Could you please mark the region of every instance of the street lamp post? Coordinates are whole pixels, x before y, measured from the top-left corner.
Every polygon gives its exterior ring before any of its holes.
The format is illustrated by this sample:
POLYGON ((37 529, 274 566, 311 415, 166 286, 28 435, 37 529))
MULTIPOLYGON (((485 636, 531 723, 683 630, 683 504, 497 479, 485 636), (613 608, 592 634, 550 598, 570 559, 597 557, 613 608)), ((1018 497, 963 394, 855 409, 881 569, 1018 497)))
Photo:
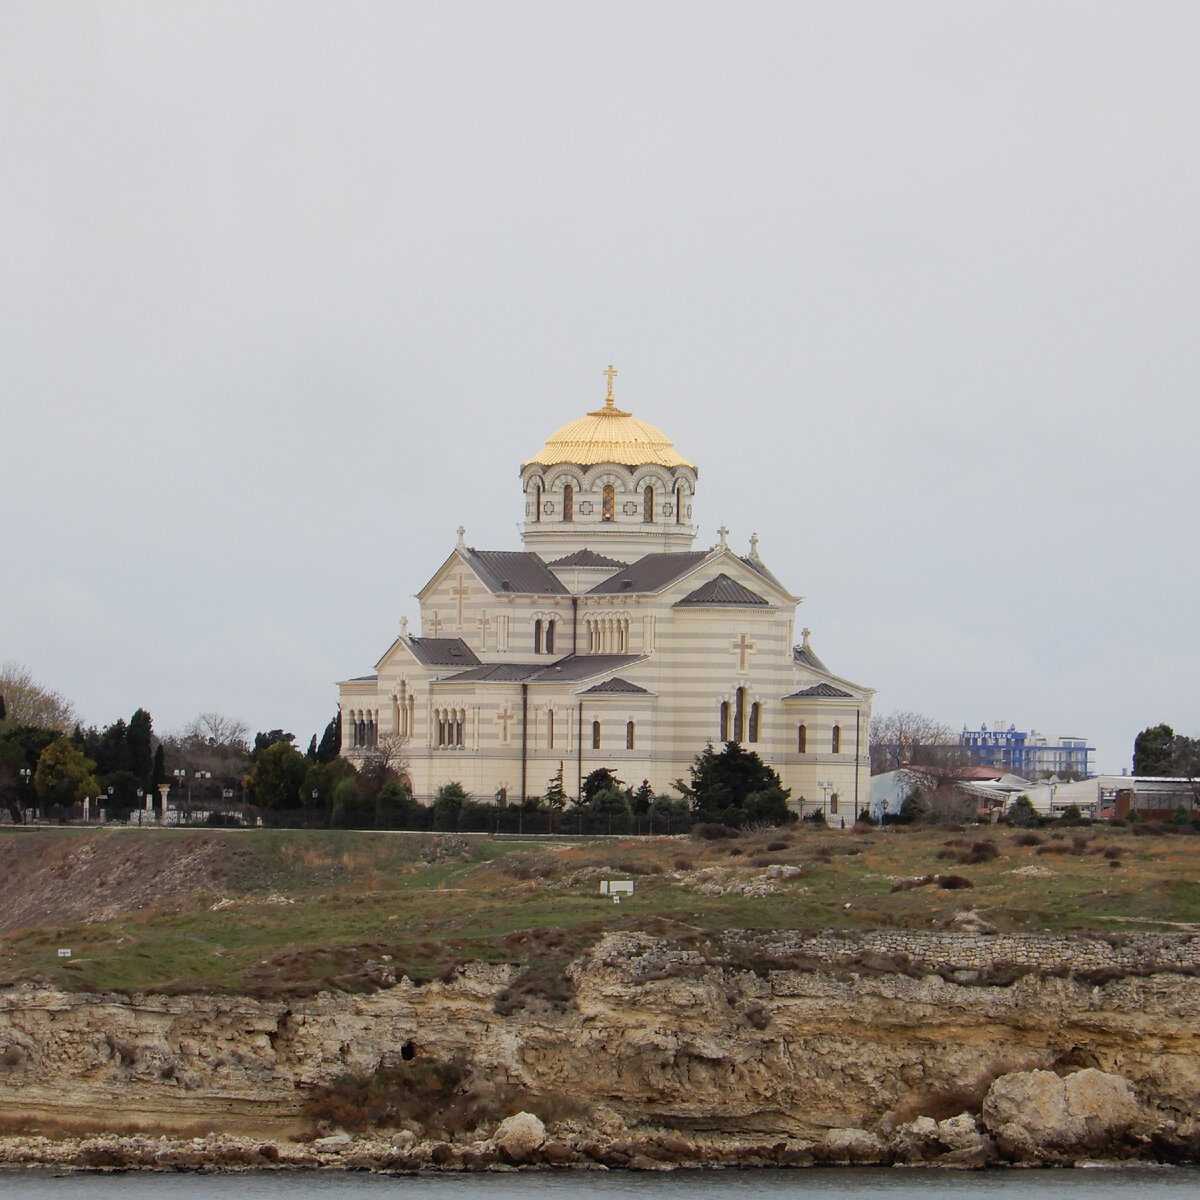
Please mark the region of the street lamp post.
POLYGON ((19 773, 22 783, 22 793, 26 801, 22 808, 22 822, 27 824, 28 820, 27 814, 28 810, 28 790, 30 786, 33 772, 29 767, 20 769, 19 773))
POLYGON ((828 822, 828 798, 835 785, 830 781, 818 781, 817 785, 822 793, 822 815, 828 822))
POLYGON ((315 828, 315 810, 319 796, 319 790, 315 788, 311 790, 311 799, 312 803, 309 816, 309 828, 315 828))

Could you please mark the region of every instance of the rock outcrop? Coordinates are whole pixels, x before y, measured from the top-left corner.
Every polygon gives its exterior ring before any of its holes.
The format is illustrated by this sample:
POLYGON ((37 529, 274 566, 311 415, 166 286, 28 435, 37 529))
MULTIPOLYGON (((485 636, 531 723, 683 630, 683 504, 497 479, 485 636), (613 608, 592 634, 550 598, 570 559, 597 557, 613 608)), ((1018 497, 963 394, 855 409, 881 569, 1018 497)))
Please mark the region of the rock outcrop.
MULTIPOLYGON (((967 1167, 997 1162, 1061 1162, 1093 1157, 1193 1157, 1200 1140, 1200 980, 1140 952, 1139 972, 1097 979, 1029 972, 992 984, 985 969, 937 974, 891 967, 879 954, 798 965, 750 938, 757 959, 680 949, 639 933, 609 936, 569 968, 575 995, 569 1003, 530 995, 513 1011, 496 1005, 518 968, 471 963, 448 978, 418 986, 407 979, 368 995, 325 994, 287 1001, 211 995, 82 995, 30 984, 0 991, 0 1119, 23 1135, 0 1143, 0 1160, 93 1165, 179 1165, 204 1156, 228 1166, 300 1161, 404 1170, 433 1165, 500 1169, 530 1163, 648 1167, 679 1162, 940 1162, 967 1167), (530 1101, 494 1113, 478 1127, 433 1139, 417 1124, 354 1132, 304 1110, 315 1091, 409 1063, 448 1063, 530 1101)), ((983 935, 970 934, 972 963, 983 935)))

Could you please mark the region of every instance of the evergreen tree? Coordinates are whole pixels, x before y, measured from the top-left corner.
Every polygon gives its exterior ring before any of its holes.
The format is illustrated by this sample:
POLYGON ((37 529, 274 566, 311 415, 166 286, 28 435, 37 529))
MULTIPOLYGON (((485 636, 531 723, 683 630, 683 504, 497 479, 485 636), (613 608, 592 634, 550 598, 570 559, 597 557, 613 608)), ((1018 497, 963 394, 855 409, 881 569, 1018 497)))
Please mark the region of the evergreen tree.
POLYGON ((1133 775, 1138 776, 1170 776, 1173 772, 1176 736, 1172 727, 1166 723, 1144 729, 1135 737, 1133 756, 1133 775))
POLYGON ((696 756, 690 769, 690 782, 676 781, 674 785, 690 802, 696 819, 703 822, 718 822, 737 826, 755 824, 782 824, 797 819, 787 804, 788 790, 783 788, 778 774, 763 762, 756 752, 744 750, 737 742, 728 742, 719 753, 710 743, 696 756))
POLYGON ((565 806, 567 799, 563 779, 563 765, 560 761, 558 769, 548 782, 545 798, 545 806, 552 811, 560 811, 565 806))
POLYGON ((147 711, 139 707, 131 717, 126 733, 129 756, 129 769, 138 777, 139 785, 145 787, 151 784, 154 762, 152 719, 147 711))
POLYGON ((318 762, 323 763, 331 762, 339 756, 341 748, 341 733, 342 725, 340 712, 329 721, 323 732, 316 751, 316 758, 318 762))

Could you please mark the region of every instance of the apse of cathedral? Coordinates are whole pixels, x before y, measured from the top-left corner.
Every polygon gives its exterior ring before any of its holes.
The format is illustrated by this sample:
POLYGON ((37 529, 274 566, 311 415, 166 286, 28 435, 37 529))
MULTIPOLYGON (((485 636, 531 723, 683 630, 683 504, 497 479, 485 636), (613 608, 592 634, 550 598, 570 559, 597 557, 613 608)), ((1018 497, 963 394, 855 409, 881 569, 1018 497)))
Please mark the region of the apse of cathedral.
POLYGON ((867 741, 872 691, 833 674, 813 651, 806 628, 794 637, 799 601, 766 565, 753 535, 744 554, 730 547, 724 526, 715 545, 697 549, 694 515, 699 472, 656 427, 617 406, 611 366, 603 404, 559 429, 520 468, 524 513, 521 551, 470 547, 460 526, 457 543, 419 593, 420 632, 402 631, 369 674, 339 684, 344 754, 352 761, 382 743, 395 748, 415 797, 428 803, 441 785, 456 781, 477 799, 513 802, 542 793, 561 765, 566 793, 577 797, 588 774, 603 766, 628 783, 648 780, 656 793, 667 794, 706 745, 738 742, 778 772, 797 812, 850 820, 867 802, 870 784, 867 741))

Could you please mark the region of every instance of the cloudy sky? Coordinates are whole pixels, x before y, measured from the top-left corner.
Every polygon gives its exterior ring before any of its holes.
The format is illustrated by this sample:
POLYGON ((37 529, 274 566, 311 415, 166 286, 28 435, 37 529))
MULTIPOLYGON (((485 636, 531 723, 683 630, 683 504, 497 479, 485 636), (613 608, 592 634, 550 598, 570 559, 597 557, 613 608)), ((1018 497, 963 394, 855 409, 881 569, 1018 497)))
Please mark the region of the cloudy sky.
POLYGON ((335 680, 369 671, 464 524, 472 546, 519 549, 520 466, 557 427, 601 403, 611 360, 619 404, 666 431, 701 471, 695 510, 704 547, 725 522, 737 547, 757 531, 764 559, 804 601, 798 615, 832 670, 877 689, 876 712, 913 708, 957 726, 997 721, 1090 738, 1103 771, 1127 766, 1135 732, 1159 720, 1196 735, 1198 435, 1200 6, 1190 3, 1029 2, 485 3, 8 0, 0 5, 0 329, 4 519, 0 648, 101 725, 146 706, 163 733, 210 709, 307 740, 335 711, 335 680))

